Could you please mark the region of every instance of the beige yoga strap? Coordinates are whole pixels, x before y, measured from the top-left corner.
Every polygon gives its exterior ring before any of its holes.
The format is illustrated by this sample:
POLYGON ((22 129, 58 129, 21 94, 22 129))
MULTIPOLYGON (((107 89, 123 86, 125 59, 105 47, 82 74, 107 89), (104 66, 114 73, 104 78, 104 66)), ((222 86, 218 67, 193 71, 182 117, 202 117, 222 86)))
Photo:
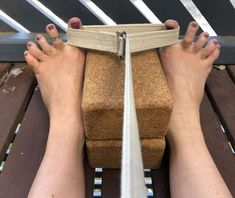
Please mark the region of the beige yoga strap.
POLYGON ((76 30, 68 27, 67 36, 68 40, 68 44, 79 47, 89 49, 114 53, 120 56, 124 54, 124 45, 123 38, 117 34, 121 32, 125 32, 128 36, 130 44, 130 53, 142 51, 161 47, 173 44, 177 42, 179 33, 179 28, 174 29, 170 30, 166 30, 164 25, 160 24, 161 25, 151 24, 133 24, 129 25, 123 25, 109 26, 105 25, 89 26, 84 26, 84 29, 76 30))
POLYGON ((133 88, 132 72, 131 57, 131 53, 160 47, 173 44, 178 41, 179 28, 172 30, 165 30, 165 25, 157 25, 146 24, 142 25, 128 25, 106 26, 85 26, 83 30, 76 30, 69 28, 67 34, 68 40, 68 44, 79 47, 114 53, 120 56, 125 56, 125 76, 124 99, 123 129, 122 154, 121 179, 121 198, 142 198, 147 197, 147 191, 144 180, 144 171, 141 151, 138 126, 136 112, 133 88))

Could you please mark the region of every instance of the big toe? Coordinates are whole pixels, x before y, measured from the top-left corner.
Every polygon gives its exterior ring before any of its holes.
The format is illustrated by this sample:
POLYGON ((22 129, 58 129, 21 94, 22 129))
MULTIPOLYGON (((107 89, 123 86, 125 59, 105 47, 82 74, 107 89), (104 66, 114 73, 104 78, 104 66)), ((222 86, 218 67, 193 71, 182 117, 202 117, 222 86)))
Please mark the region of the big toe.
POLYGON ((170 30, 171 29, 175 29, 179 27, 179 25, 177 21, 170 19, 166 21, 165 22, 166 29, 170 30))
POLYGON ((71 18, 68 22, 68 27, 75 29, 83 29, 82 23, 80 19, 76 17, 71 18))

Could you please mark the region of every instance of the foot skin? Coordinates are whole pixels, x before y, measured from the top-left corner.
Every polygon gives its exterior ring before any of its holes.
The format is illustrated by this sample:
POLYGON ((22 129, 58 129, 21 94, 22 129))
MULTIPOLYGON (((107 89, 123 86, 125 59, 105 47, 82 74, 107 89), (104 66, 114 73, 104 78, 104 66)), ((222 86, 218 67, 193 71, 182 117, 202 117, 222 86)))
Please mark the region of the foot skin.
MULTIPOLYGON (((48 109, 50 116, 57 115, 55 114, 65 113, 66 110, 71 111, 76 110, 80 107, 82 90, 83 78, 85 59, 85 54, 81 49, 67 45, 63 41, 58 38, 49 45, 45 37, 40 34, 36 36, 36 43, 32 42, 28 42, 27 45, 28 51, 25 51, 24 55, 27 62, 31 67, 36 76, 42 95, 44 102, 48 109), (41 50, 37 47, 37 43, 38 45, 43 49, 41 50)), ((45 27, 47 32, 50 37, 57 37, 59 34, 54 24, 50 24, 45 27)), ((82 28, 81 21, 77 18, 73 18, 68 21, 68 26, 77 29, 82 28)))
MULTIPOLYGON (((56 38, 50 46, 45 38, 40 34, 36 36, 36 42, 42 49, 41 51, 34 42, 27 42, 28 51, 25 51, 25 58, 35 74, 39 85, 44 102, 48 110, 50 117, 50 126, 46 149, 44 156, 29 193, 28 197, 69 197, 85 197, 85 187, 83 165, 83 148, 85 140, 84 133, 81 109, 81 104, 83 77, 85 61, 85 54, 81 49, 67 45, 58 38, 58 32, 56 28, 52 23, 45 28, 50 37, 56 38)), ((82 24, 78 18, 71 18, 67 24, 72 28, 82 28, 82 24)))
MULTIPOLYGON (((199 107, 203 96, 205 84, 207 77, 211 70, 213 62, 218 58, 220 51, 220 47, 217 40, 212 40, 207 43, 209 34, 205 32, 201 33, 196 42, 194 42, 196 34, 200 26, 195 22, 191 22, 188 27, 187 31, 183 39, 176 44, 168 47, 162 48, 160 51, 160 56, 166 78, 169 87, 174 101, 174 106, 171 118, 169 124, 169 133, 168 137, 171 136, 172 130, 176 128, 177 122, 183 122, 183 118, 184 114, 187 121, 188 114, 195 114, 199 122, 199 107)), ((168 20, 165 24, 168 29, 172 29, 178 26, 177 22, 172 20, 168 20)))

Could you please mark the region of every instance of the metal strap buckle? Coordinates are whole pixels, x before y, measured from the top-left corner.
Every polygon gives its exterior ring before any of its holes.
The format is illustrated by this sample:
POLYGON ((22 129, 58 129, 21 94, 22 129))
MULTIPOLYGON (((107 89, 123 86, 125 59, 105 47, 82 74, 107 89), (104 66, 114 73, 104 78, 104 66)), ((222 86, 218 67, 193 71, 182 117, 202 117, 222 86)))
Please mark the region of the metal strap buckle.
POLYGON ((126 38, 126 32, 124 31, 121 32, 119 31, 116 32, 118 39, 118 49, 117 56, 121 59, 123 59, 125 55, 126 38))

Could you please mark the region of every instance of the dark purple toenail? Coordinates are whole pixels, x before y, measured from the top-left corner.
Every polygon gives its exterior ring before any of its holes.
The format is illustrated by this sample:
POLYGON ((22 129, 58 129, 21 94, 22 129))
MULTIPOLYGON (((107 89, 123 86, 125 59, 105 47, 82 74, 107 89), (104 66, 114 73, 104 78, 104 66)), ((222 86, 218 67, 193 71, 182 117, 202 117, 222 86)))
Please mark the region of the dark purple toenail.
POLYGON ((166 26, 167 31, 168 30, 170 30, 174 29, 174 27, 168 26, 166 26))
POLYGON ((48 26, 49 31, 50 30, 54 29, 54 25, 52 24, 48 26))
POLYGON ((70 24, 73 29, 79 29, 80 27, 80 23, 78 22, 73 22, 70 24))
POLYGON ((31 41, 30 43, 29 41, 27 44, 28 47, 31 47, 32 45, 31 41))
POLYGON ((208 32, 207 34, 206 32, 204 35, 205 38, 208 38, 209 36, 208 32))
POLYGON ((217 40, 213 40, 213 42, 216 46, 218 43, 218 41, 217 40))
POLYGON ((37 34, 36 39, 38 42, 41 38, 41 36, 39 35, 38 36, 37 34))
POLYGON ((196 28, 198 24, 195 22, 193 22, 191 23, 192 27, 196 28))

